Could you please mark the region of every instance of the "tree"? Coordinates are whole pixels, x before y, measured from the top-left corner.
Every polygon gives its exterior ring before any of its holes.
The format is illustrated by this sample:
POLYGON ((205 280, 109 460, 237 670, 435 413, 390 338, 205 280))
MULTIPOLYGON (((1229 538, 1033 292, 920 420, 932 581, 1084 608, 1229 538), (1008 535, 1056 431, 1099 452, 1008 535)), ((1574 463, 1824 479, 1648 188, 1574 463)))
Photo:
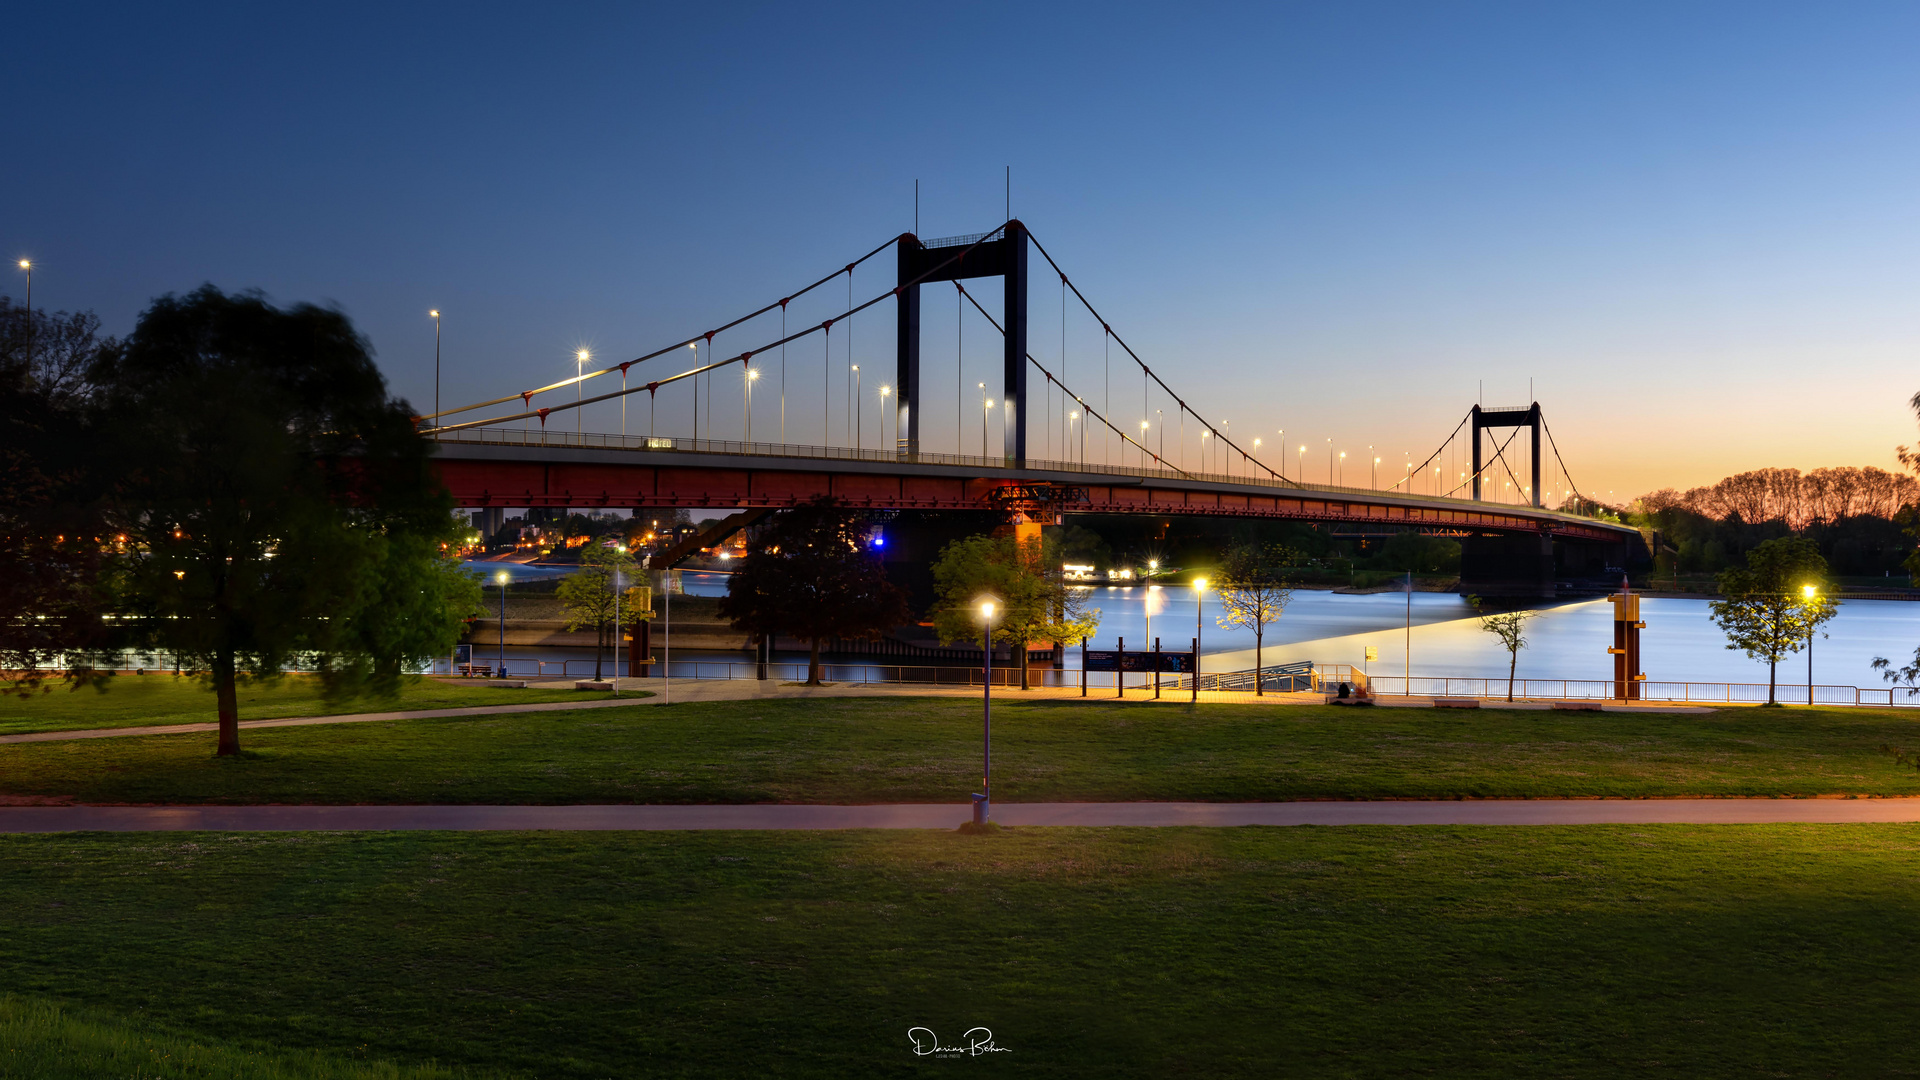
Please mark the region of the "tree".
POLYGON ((719 601, 718 612, 738 629, 760 637, 777 632, 808 640, 810 648, 807 685, 820 685, 820 650, 824 638, 875 638, 910 618, 905 593, 888 580, 872 545, 864 513, 846 508, 828 495, 777 513, 750 537, 743 565, 728 578, 728 594, 719 601))
MULTIPOLYGON (((1507 700, 1511 703, 1514 699, 1514 683, 1517 670, 1517 655, 1527 644, 1524 634, 1526 623, 1538 613, 1530 611, 1518 610, 1509 612, 1482 614, 1479 628, 1497 638, 1510 655, 1509 682, 1507 700)), ((1468 598, 1477 611, 1482 605, 1478 596, 1468 598)))
POLYGON ((334 691, 361 690, 395 678, 407 658, 444 653, 471 594, 433 553, 455 534, 451 500, 429 469, 430 444, 416 432, 407 403, 391 398, 366 344, 342 314, 305 304, 279 310, 256 294, 227 295, 208 285, 185 297, 164 296, 145 312, 123 348, 97 357, 86 373, 99 401, 99 437, 116 469, 107 497, 109 525, 128 538, 114 578, 125 627, 141 643, 168 649, 205 675, 217 698, 219 755, 238 754, 237 684, 242 680, 274 680, 296 657, 318 657, 334 691), (422 610, 441 612, 435 621, 408 617, 422 610))
POLYGON ((1837 614, 1837 605, 1824 594, 1826 562, 1810 539, 1789 536, 1766 541, 1747 553, 1747 567, 1727 569, 1718 575, 1719 588, 1725 599, 1710 604, 1711 616, 1729 637, 1728 649, 1744 650, 1749 657, 1769 663, 1769 705, 1777 705, 1776 676, 1778 662, 1808 645, 1816 628, 1837 614), (1806 586, 1814 587, 1814 595, 1806 593, 1806 586))
POLYGON ((115 545, 101 516, 99 459, 88 413, 89 389, 78 371, 100 351, 117 348, 117 342, 97 338, 99 320, 91 314, 29 314, 24 307, 0 296, 0 673, 0 694, 46 689, 57 667, 72 685, 98 681, 87 654, 107 644, 100 582, 107 552, 115 545))
POLYGON ((339 634, 315 658, 330 696, 392 697, 398 692, 407 667, 447 653, 449 644, 457 640, 471 617, 481 613, 481 577, 450 555, 452 540, 443 538, 466 527, 455 520, 444 535, 431 529, 381 528, 370 538, 367 562, 357 580, 359 593, 345 602, 354 615, 343 622, 339 634))
POLYGON ((1258 547, 1247 544, 1231 550, 1221 565, 1216 588, 1224 613, 1216 621, 1223 628, 1239 627, 1252 629, 1256 636, 1256 694, 1263 697, 1264 685, 1259 673, 1263 665, 1262 655, 1264 626, 1280 619, 1292 597, 1292 590, 1279 569, 1292 550, 1281 546, 1258 547))
POLYGON ((581 549, 581 570, 565 578, 557 588, 556 594, 567 614, 566 627, 570 632, 592 627, 596 635, 595 680, 601 679, 603 655, 611 635, 621 630, 615 623, 617 612, 616 582, 626 585, 632 582, 636 563, 625 547, 613 541, 591 542, 581 549))
POLYGON ((1097 628, 1100 612, 1088 607, 1088 593, 1071 587, 1044 569, 1057 562, 1054 545, 1042 538, 1021 543, 1013 537, 980 536, 953 541, 944 548, 933 569, 938 601, 932 614, 936 632, 944 643, 971 642, 980 635, 979 601, 990 596, 996 603, 993 642, 1014 645, 1023 689, 1031 687, 1026 653, 1031 642, 1038 640, 1066 642, 1090 638, 1097 628))

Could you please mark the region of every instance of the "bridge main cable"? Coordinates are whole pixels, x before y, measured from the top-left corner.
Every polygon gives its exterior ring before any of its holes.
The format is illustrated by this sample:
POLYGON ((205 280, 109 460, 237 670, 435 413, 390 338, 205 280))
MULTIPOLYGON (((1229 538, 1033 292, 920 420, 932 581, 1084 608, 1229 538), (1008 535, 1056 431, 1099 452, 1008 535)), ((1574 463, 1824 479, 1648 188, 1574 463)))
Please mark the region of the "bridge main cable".
POLYGON ((1249 454, 1197 413, 1153 371, 1111 327, 1052 258, 1036 236, 1028 228, 1027 233, 1035 246, 1090 314, 1101 323, 1103 331, 1116 342, 1122 345, 1123 350, 1142 368, 1143 372, 1162 388, 1183 412, 1193 416, 1214 437, 1222 440, 1246 461, 1262 469, 1275 479, 1286 481, 1284 474, 1273 469, 1249 454))
MULTIPOLYGON (((1028 351, 1027 358, 1052 384, 1057 386, 1091 416, 1095 418, 1121 438, 1123 442, 1130 443, 1164 467, 1184 477, 1191 477, 1188 472, 1166 462, 1162 457, 1131 437, 1126 431, 1118 428, 1074 393, 1028 351)), ((1005 329, 979 304, 981 303, 956 280, 955 287, 995 329, 1005 335, 1005 329)))
MULTIPOLYGON (((754 349, 748 350, 729 358, 676 374, 668 378, 654 381, 602 395, 546 408, 429 429, 438 432, 449 432, 538 417, 544 426, 547 417, 553 413, 566 411, 644 391, 655 394, 660 387, 737 363, 744 363, 753 356, 806 337, 816 332, 828 332, 833 324, 886 300, 895 298, 905 289, 922 283, 928 278, 962 259, 985 241, 984 236, 970 245, 955 249, 956 254, 926 271, 911 281, 883 292, 837 316, 754 349)), ((515 395, 459 410, 451 410, 435 415, 449 415, 453 412, 499 404, 517 399, 530 400, 532 394, 544 391, 530 391, 523 395, 515 395)), ((646 359, 688 346, 692 342, 683 342, 677 345, 642 358, 646 359)), ((851 269, 856 263, 822 280, 828 281, 851 269)), ((876 252, 897 242, 897 238, 877 247, 876 252)), ((556 383, 555 387, 570 385, 579 379, 556 383)), ((623 365, 616 365, 605 371, 622 370, 623 365)), ((762 314, 780 304, 761 309, 762 314)), ((728 325, 738 325, 743 319, 728 325)))
MULTIPOLYGON (((703 341, 711 342, 714 336, 777 309, 784 308, 792 301, 851 271, 897 242, 897 238, 888 240, 853 262, 792 294, 708 332, 626 362, 564 380, 533 390, 492 400, 414 417, 416 423, 504 403, 517 399, 530 402, 531 397, 615 372, 625 373, 630 367, 703 341)), ((454 430, 450 427, 435 430, 454 430)))

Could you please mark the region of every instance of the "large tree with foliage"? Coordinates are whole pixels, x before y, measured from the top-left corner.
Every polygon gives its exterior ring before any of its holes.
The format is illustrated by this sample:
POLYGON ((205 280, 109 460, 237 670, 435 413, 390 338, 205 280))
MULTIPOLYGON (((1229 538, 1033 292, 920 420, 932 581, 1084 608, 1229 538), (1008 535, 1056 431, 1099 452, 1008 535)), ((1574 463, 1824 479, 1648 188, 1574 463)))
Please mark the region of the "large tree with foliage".
POLYGON ((1263 666, 1263 639, 1265 626, 1280 619, 1292 598, 1292 590, 1281 569, 1295 556, 1293 549, 1280 545, 1241 545, 1230 550, 1221 564, 1215 585, 1223 611, 1216 623, 1224 629, 1241 628, 1250 629, 1256 634, 1256 694, 1263 697, 1265 684, 1258 673, 1263 666))
POLYGON ((0 694, 43 688, 56 668, 77 684, 91 675, 88 653, 107 644, 99 583, 107 553, 117 545, 102 519, 99 483, 102 472, 88 412, 90 394, 83 373, 97 354, 117 348, 115 341, 98 337, 99 320, 91 314, 33 312, 0 296, 0 674, 0 694))
POLYGON ((636 571, 635 560, 623 544, 611 540, 591 542, 582 548, 580 570, 562 581, 555 593, 566 611, 568 631, 591 629, 596 633, 595 680, 601 679, 603 658, 612 636, 624 629, 616 626, 616 618, 634 614, 629 606, 627 611, 620 611, 621 595, 615 590, 630 588, 636 571))
POLYGON ((100 355, 87 374, 98 398, 100 437, 116 467, 108 497, 109 521, 128 542, 115 579, 129 630, 203 672, 217 699, 220 755, 238 753, 237 685, 243 680, 274 680, 296 657, 317 661, 338 695, 390 688, 406 665, 446 652, 475 597, 473 582, 454 572, 439 546, 458 535, 450 498, 428 468, 430 444, 416 433, 407 403, 390 397, 367 344, 342 314, 309 305, 278 309, 257 295, 229 295, 207 286, 185 297, 163 296, 144 314, 122 349, 100 355))
POLYGON ((1729 569, 1717 576, 1723 599, 1710 604, 1711 616, 1729 637, 1728 649, 1745 651, 1749 657, 1769 664, 1769 705, 1777 704, 1776 685, 1777 663, 1808 645, 1815 630, 1837 613, 1837 604, 1826 595, 1826 561, 1812 541, 1803 537, 1783 537, 1762 543, 1747 554, 1747 566, 1729 569))
POLYGON ((744 564, 729 577, 727 595, 720 600, 718 612, 738 629, 760 637, 777 632, 809 641, 808 685, 820 685, 820 645, 825 638, 875 638, 910 618, 905 593, 888 579, 871 542, 865 515, 825 496, 775 514, 750 537, 744 564))
POLYGON ((1073 642, 1091 637, 1097 628, 1100 612, 1090 607, 1086 591, 1071 588, 1047 568, 1059 562, 1051 539, 1033 539, 1022 543, 1014 537, 980 536, 959 539, 945 546, 933 569, 938 600, 933 615, 936 632, 944 643, 977 641, 981 634, 980 600, 991 597, 995 603, 993 642, 1013 645, 1023 690, 1031 686, 1026 652, 1033 641, 1073 642))

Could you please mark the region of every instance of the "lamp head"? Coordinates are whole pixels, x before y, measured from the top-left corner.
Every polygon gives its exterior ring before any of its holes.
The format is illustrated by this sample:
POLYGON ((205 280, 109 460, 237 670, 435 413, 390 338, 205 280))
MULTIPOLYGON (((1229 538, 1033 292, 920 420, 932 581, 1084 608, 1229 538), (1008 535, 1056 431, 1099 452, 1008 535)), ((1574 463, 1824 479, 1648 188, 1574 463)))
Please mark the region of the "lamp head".
POLYGON ((502 569, 494 576, 497 583, 504 586, 510 582, 510 573, 502 569))
POLYGON ((32 265, 30 260, 22 258, 18 262, 18 266, 24 270, 30 270, 32 265))
POLYGON ((1810 599, 1816 596, 1818 592, 1817 586, 1810 584, 1803 586, 1803 594, 1810 599))
POLYGON ((1150 570, 1157 570, 1158 566, 1158 559, 1149 559, 1149 566, 1150 570))
POLYGON ((996 602, 992 600, 982 600, 979 605, 984 621, 990 621, 993 616, 996 609, 996 602))
POLYGON ((1196 577, 1193 582, 1193 586, 1197 594, 1202 593, 1206 590, 1209 581, 1204 577, 1196 577))
POLYGON ((429 313, 430 317, 437 319, 440 319, 440 312, 436 309, 432 309, 429 313))
POLYGON ((582 349, 577 352, 577 361, 583 363, 591 356, 587 350, 582 349))

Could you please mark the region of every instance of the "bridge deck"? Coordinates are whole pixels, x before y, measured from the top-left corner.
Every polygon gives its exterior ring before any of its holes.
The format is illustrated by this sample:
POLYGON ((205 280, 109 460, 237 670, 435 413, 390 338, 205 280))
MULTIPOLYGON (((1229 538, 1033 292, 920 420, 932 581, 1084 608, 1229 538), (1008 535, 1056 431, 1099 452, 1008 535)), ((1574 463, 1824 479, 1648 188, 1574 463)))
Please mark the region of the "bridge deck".
POLYGON ((1194 473, 1106 464, 1031 460, 1017 467, 999 459, 922 452, 909 458, 876 450, 586 433, 523 431, 495 428, 447 433, 436 446, 436 468, 460 505, 471 507, 660 507, 727 508, 788 506, 824 494, 855 504, 888 509, 987 509, 1002 505, 993 494, 1013 484, 1054 484, 1084 489, 1085 498, 1055 508, 1069 512, 1248 516, 1433 529, 1539 534, 1612 543, 1635 537, 1637 529, 1612 522, 1526 506, 1304 483, 1286 479, 1194 473))

